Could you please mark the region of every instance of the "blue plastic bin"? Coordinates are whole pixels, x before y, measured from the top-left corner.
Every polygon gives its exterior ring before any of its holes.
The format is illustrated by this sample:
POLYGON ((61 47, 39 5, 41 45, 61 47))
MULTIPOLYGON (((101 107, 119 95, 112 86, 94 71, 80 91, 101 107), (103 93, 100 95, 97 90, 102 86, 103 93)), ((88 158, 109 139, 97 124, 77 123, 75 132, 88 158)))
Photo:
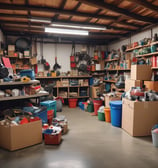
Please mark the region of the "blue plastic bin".
POLYGON ((83 102, 79 102, 78 105, 81 110, 84 110, 84 106, 83 102))
POLYGON ((26 70, 22 70, 20 71, 20 75, 21 77, 26 76, 30 78, 32 79, 30 80, 35 80, 35 75, 34 70, 30 69, 26 70))
POLYGON ((117 127, 121 127, 122 121, 122 101, 110 101, 111 116, 111 121, 112 125, 117 127))
POLYGON ((57 109, 56 104, 56 100, 50 100, 41 102, 40 103, 41 106, 46 106, 47 107, 47 111, 52 110, 53 108, 54 112, 54 117, 56 117, 56 113, 57 109))
POLYGON ((42 120, 42 124, 44 124, 48 122, 47 115, 47 108, 45 107, 41 107, 40 109, 36 110, 33 112, 33 116, 37 116, 42 120))

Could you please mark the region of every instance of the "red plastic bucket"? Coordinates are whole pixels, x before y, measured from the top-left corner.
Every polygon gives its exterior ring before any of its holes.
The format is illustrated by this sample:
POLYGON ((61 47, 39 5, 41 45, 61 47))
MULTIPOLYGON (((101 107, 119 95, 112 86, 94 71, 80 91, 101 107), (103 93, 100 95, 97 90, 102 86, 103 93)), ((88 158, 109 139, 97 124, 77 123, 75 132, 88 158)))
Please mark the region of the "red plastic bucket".
POLYGON ((93 100, 94 108, 94 113, 91 115, 98 115, 98 111, 100 106, 102 106, 103 102, 102 100, 93 100))
POLYGON ((68 100, 69 102, 69 108, 76 108, 78 99, 70 99, 68 100))

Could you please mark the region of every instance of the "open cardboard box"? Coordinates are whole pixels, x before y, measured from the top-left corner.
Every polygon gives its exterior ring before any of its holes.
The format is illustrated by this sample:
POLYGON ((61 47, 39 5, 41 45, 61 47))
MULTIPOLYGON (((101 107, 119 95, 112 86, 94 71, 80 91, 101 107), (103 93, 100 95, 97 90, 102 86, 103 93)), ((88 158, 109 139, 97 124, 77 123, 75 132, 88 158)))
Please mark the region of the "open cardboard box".
POLYGON ((29 123, 16 126, 6 126, 0 125, 0 147, 7 149, 11 151, 12 151, 26 147, 34 145, 42 142, 42 124, 41 120, 37 120, 39 121, 34 121, 29 123))

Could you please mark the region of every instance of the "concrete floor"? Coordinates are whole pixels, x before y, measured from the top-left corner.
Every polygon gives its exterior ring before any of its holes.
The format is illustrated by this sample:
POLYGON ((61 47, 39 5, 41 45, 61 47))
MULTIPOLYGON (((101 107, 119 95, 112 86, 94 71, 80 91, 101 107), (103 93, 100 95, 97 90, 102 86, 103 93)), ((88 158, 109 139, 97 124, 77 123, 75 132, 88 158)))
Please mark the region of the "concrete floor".
POLYGON ((64 135, 62 143, 58 146, 52 146, 48 145, 40 144, 20 150, 12 152, 0 149, 0 167, 5 168, 31 168, 35 167, 42 168, 101 168, 142 168, 158 168, 158 148, 155 148, 152 144, 151 137, 141 138, 134 138, 130 136, 125 132, 122 129, 114 127, 110 124, 105 122, 100 121, 94 116, 90 116, 90 113, 79 110, 79 108, 71 109, 67 107, 64 107, 63 112, 57 115, 65 115, 69 122, 69 130, 68 134, 64 135))

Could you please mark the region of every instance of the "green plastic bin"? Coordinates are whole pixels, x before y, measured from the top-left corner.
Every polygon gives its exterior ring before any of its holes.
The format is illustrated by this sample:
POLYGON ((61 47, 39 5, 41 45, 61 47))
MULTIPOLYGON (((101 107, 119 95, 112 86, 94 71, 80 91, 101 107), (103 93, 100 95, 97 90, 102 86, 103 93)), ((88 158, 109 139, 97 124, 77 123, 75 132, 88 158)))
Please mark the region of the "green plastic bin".
POLYGON ((104 112, 99 112, 98 110, 98 120, 103 121, 105 121, 105 116, 104 112))
POLYGON ((94 107, 93 103, 88 103, 87 111, 90 112, 94 112, 94 107))

